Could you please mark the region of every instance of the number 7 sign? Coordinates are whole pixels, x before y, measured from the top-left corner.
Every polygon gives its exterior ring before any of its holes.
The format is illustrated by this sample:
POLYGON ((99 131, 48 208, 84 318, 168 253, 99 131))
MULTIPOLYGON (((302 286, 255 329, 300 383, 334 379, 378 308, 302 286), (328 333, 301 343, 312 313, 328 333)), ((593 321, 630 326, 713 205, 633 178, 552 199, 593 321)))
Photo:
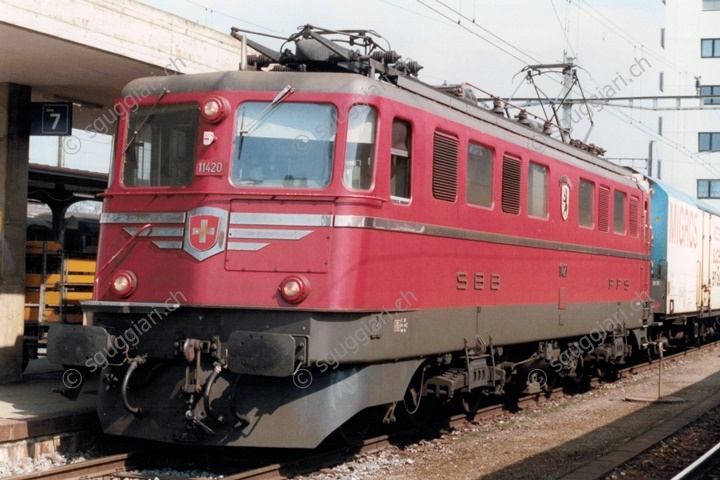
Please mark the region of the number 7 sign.
POLYGON ((33 135, 58 136, 64 136, 71 135, 72 123, 72 104, 68 102, 54 102, 50 103, 32 103, 31 108, 32 112, 30 134, 33 135))

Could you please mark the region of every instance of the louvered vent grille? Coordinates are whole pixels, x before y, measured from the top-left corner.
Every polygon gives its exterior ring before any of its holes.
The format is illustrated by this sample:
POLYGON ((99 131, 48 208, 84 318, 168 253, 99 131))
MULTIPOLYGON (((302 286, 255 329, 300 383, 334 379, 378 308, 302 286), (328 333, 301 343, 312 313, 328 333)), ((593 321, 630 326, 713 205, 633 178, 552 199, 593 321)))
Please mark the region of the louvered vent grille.
POLYGON ((454 138, 436 132, 434 136, 433 167, 433 176, 432 187, 433 197, 437 199, 451 202, 455 202, 457 198, 457 190, 458 180, 457 175, 458 153, 458 140, 454 138))
POLYGON ((502 211, 506 213, 518 215, 520 211, 520 195, 521 173, 521 160, 510 157, 504 157, 503 161, 502 182, 502 211))
POLYGON ((610 202, 609 203, 610 192, 609 188, 605 187, 600 187, 599 192, 598 224, 599 231, 608 232, 609 230, 609 224, 610 202))
POLYGON ((636 197, 631 197, 630 200, 630 235, 637 237, 639 232, 639 201, 636 197))

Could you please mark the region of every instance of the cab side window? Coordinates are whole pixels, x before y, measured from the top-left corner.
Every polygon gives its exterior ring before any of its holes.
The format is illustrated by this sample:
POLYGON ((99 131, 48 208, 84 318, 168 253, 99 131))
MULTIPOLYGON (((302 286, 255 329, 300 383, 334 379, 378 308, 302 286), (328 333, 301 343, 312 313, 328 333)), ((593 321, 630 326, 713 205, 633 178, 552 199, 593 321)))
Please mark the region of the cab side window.
POLYGON ((373 180, 375 149, 375 138, 377 119, 377 111, 372 107, 365 105, 355 105, 350 109, 348 127, 346 155, 343 182, 347 188, 355 190, 370 190, 373 185, 373 180))
POLYGON ((405 121, 397 119, 393 121, 392 130, 391 165, 390 192, 392 200, 401 203, 405 203, 410 199, 411 191, 411 128, 409 123, 405 121))

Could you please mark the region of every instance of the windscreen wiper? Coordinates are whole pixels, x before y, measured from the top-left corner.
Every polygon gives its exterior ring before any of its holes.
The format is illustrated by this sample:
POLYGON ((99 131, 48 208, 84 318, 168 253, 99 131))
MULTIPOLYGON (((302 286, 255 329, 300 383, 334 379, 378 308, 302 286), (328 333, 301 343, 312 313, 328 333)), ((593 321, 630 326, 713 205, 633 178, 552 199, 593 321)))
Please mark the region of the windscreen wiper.
POLYGON ((158 97, 143 120, 139 126, 134 132, 132 137, 128 141, 123 150, 121 155, 124 156, 128 149, 134 142, 143 129, 154 110, 163 97, 169 92, 165 87, 162 91, 158 96, 158 97))
POLYGON ((239 133, 241 137, 249 135, 252 129, 259 125, 265 117, 271 113, 275 108, 291 94, 296 90, 288 84, 278 94, 262 112, 258 116, 247 128, 243 128, 242 124, 244 123, 244 110, 243 113, 243 117, 239 133))

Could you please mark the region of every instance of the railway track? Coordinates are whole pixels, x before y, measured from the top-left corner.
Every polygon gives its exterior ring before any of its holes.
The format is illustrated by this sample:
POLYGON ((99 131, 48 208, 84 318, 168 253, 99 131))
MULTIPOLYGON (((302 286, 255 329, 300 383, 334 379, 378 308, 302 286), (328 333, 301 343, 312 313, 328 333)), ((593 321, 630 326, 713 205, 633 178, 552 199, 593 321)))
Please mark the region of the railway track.
POLYGON ((720 473, 720 442, 712 448, 690 465, 678 474, 671 480, 699 480, 707 478, 716 478, 720 473))
POLYGON ((24 475, 11 477, 12 480, 73 480, 81 478, 86 479, 102 477, 129 470, 141 466, 143 461, 149 461, 148 454, 140 455, 127 453, 123 453, 62 466, 43 471, 39 471, 24 475))
MULTIPOLYGON (((397 443, 404 438, 411 441, 422 436, 417 430, 410 430, 391 435, 382 435, 364 440, 360 446, 351 448, 345 447, 298 457, 290 460, 273 463, 223 476, 224 480, 256 480, 286 478, 338 465, 350 460, 359 454, 370 454, 397 443)), ((129 479, 148 478, 128 471, 156 467, 157 458, 172 458, 172 452, 169 448, 135 453, 125 453, 86 461, 20 476, 10 477, 6 480, 29 480, 34 479, 51 480, 109 478, 118 479, 129 479)), ((453 415, 449 418, 446 425, 453 428, 461 427, 469 423, 482 421, 507 413, 507 404, 494 404, 478 410, 472 415, 464 414, 453 415)), ((561 398, 567 394, 560 386, 546 393, 528 395, 518 399, 512 406, 521 410, 531 405, 561 398)), ((621 376, 641 373, 656 367, 658 360, 632 366, 619 371, 621 376)), ((717 346, 720 342, 712 342, 701 347, 683 351, 663 357, 665 362, 685 357, 706 348, 717 346)), ((174 480, 180 478, 194 478, 152 474, 152 478, 163 480, 174 480)), ((596 385, 601 381, 593 378, 592 383, 596 385)), ((684 480, 697 477, 677 477, 684 480)))

